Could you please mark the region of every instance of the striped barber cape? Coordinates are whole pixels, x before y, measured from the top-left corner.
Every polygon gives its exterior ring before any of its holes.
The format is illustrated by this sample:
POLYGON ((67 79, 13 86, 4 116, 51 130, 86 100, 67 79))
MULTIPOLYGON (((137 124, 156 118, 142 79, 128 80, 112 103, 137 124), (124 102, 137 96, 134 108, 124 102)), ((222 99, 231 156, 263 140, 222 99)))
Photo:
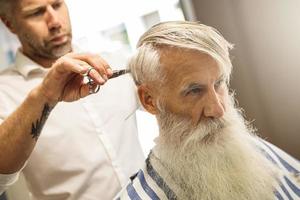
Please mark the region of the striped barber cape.
MULTIPOLYGON (((261 139, 258 139, 256 145, 260 150, 268 159, 271 162, 282 172, 282 176, 279 179, 278 185, 274 191, 274 199, 283 200, 300 200, 300 162, 283 151, 277 147, 261 139)), ((151 152, 146 160, 146 164, 144 168, 139 170, 131 179, 126 187, 117 195, 116 200, 161 200, 169 199, 174 200, 179 199, 174 192, 166 183, 153 167, 150 161, 151 152)))

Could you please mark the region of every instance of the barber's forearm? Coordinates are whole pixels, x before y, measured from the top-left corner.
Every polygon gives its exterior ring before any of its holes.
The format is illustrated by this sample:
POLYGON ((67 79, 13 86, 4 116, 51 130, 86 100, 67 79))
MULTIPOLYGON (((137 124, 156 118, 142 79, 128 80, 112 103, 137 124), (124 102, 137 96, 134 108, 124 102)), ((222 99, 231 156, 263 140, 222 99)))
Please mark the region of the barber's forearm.
POLYGON ((39 87, 32 90, 24 101, 18 108, 18 109, 9 116, 0 126, 0 174, 8 174, 13 173, 21 169, 25 162, 27 160, 33 149, 44 125, 51 111, 56 104, 55 102, 49 102, 47 98, 39 91, 39 87))
POLYGON ((79 54, 69 53, 57 60, 51 67, 41 84, 36 89, 32 90, 20 107, 5 120, 0 126, 0 173, 5 174, 13 173, 21 169, 31 153, 34 147, 44 125, 53 107, 60 101, 72 102, 76 101, 93 93, 93 86, 106 84, 105 83, 108 77, 112 76, 112 71, 109 66, 100 56, 91 54, 79 54), (93 84, 91 85, 84 83, 83 75, 87 75, 93 80, 93 84))

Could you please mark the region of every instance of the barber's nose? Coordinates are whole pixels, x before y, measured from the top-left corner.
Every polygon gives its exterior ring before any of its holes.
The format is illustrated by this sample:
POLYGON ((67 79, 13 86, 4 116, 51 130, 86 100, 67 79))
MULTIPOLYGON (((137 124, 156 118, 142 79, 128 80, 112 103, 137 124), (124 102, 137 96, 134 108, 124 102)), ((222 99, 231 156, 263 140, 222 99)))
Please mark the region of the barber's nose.
POLYGON ((224 108, 222 104, 221 105, 221 100, 218 96, 218 95, 214 90, 212 93, 211 91, 209 95, 208 93, 208 96, 204 109, 203 113, 205 117, 210 118, 221 118, 224 114, 224 108))
POLYGON ((47 21, 49 29, 52 30, 54 30, 61 27, 61 23, 60 23, 58 14, 56 10, 55 10, 51 7, 50 7, 46 10, 48 10, 48 21, 47 21))

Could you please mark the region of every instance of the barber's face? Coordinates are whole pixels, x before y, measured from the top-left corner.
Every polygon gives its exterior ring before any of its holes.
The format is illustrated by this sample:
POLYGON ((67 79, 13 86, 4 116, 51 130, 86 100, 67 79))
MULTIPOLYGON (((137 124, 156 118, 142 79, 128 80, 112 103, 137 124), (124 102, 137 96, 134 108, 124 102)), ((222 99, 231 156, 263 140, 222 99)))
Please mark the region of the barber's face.
POLYGON ((12 25, 12 31, 16 33, 20 40, 22 44, 24 53, 34 56, 38 56, 48 58, 57 58, 71 51, 71 28, 68 10, 64 1, 62 0, 17 0, 18 2, 14 11, 14 19, 12 25))
POLYGON ((161 90, 160 96, 166 110, 171 113, 175 114, 191 120, 192 124, 195 126, 201 122, 201 120, 212 119, 217 119, 223 117, 226 107, 225 99, 227 99, 228 93, 224 75, 222 73, 216 61, 208 55, 197 51, 191 50, 168 49, 162 51, 161 62, 165 71, 166 79, 161 90))

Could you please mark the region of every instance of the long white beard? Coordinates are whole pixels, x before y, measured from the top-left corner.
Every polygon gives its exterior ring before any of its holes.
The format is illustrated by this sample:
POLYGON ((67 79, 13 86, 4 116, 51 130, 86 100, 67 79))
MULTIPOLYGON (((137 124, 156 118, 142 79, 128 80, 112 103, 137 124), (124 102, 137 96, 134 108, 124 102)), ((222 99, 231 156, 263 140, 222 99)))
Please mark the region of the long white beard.
MULTIPOLYGON (((157 118, 160 126, 160 135, 156 140, 156 146, 153 151, 154 155, 160 160, 161 166, 157 165, 158 169, 158 173, 163 165, 162 171, 167 171, 176 185, 180 188, 178 197, 183 199, 200 200, 261 200, 274 199, 273 187, 275 184, 276 170, 264 156, 260 153, 254 145, 255 137, 246 126, 242 117, 232 104, 227 111, 223 119, 219 120, 201 122, 196 128, 192 129, 189 120, 183 119, 173 114, 168 114, 164 112, 157 118)), ((160 174, 163 178, 165 174, 160 174)))

